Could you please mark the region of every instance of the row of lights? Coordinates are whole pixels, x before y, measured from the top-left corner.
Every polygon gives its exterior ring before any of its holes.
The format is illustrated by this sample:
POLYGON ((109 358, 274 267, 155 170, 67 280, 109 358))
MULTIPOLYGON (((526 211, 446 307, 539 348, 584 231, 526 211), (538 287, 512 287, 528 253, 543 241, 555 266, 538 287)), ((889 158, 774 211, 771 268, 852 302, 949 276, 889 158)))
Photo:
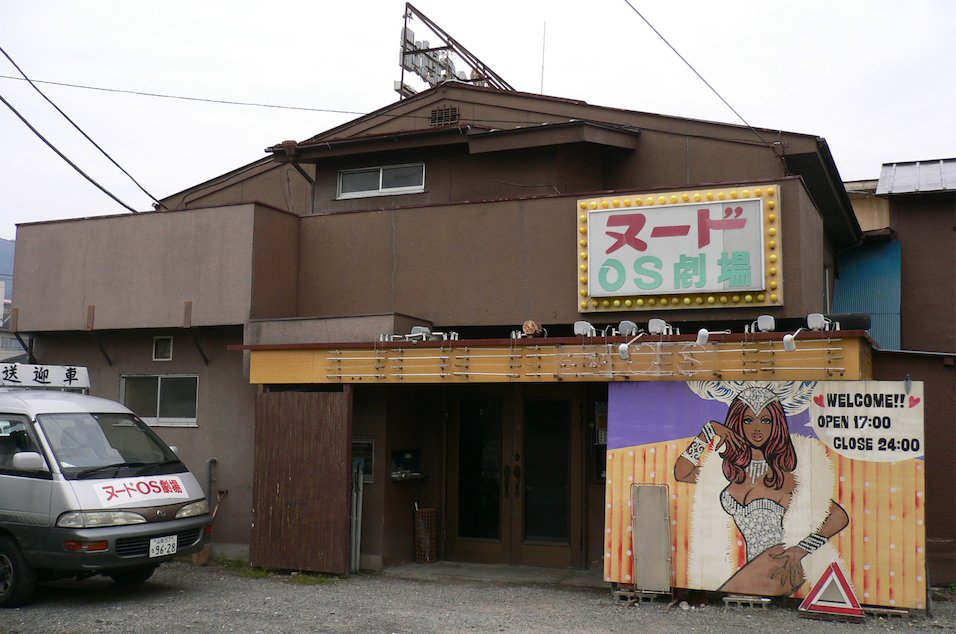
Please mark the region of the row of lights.
POLYGON ((722 306, 744 304, 778 304, 781 300, 779 291, 777 242, 778 238, 776 203, 777 188, 772 185, 765 188, 757 187, 753 189, 685 192, 677 194, 641 197, 640 196, 586 201, 579 201, 579 207, 583 212, 579 217, 579 246, 583 249, 579 255, 581 310, 594 309, 642 309, 667 306, 686 307, 722 306), (730 199, 746 199, 751 197, 765 198, 765 220, 767 224, 766 235, 767 292, 736 294, 729 293, 680 295, 671 297, 588 298, 587 227, 587 212, 600 209, 624 208, 708 201, 722 201, 730 199))
POLYGON ((419 325, 412 327, 409 333, 405 334, 380 334, 379 338, 379 342, 409 341, 428 341, 451 340, 458 340, 459 336, 457 332, 451 331, 447 332, 437 331, 432 331, 429 327, 419 325))
MULTIPOLYGON (((648 328, 646 332, 638 327, 634 321, 622 321, 616 329, 612 327, 604 330, 603 334, 630 336, 633 337, 627 342, 619 345, 619 356, 625 360, 630 359, 630 346, 646 334, 662 336, 679 335, 681 331, 662 319, 653 318, 648 321, 648 328)), ((802 331, 827 331, 840 329, 840 324, 819 313, 812 313, 807 315, 805 327, 801 326, 795 332, 785 334, 782 340, 785 351, 796 351, 796 338, 802 331)), ((753 322, 745 326, 744 333, 767 332, 775 331, 776 325, 774 317, 770 315, 761 315, 753 322)), ((706 346, 711 334, 729 334, 731 330, 713 331, 701 327, 696 334, 695 346, 706 346)), ((577 321, 574 325, 575 335, 596 337, 596 328, 587 321, 577 321)))
MULTIPOLYGON (((680 194, 660 195, 656 199, 653 195, 643 198, 638 196, 633 199, 626 197, 622 201, 616 198, 610 200, 604 199, 599 203, 595 201, 581 203, 580 208, 594 210, 599 208, 603 209, 625 207, 660 204, 676 204, 680 202, 699 202, 703 200, 710 201, 742 198, 743 199, 752 198, 750 189, 744 189, 739 192, 734 189, 728 192, 722 191, 693 192, 684 192, 680 194)), ((769 187, 765 190, 757 186, 752 192, 753 196, 758 198, 765 195, 771 197, 775 195, 775 187, 769 187)), ((775 209, 774 200, 768 202, 769 209, 775 209)))
MULTIPOLYGON (((735 294, 676 296, 670 298, 666 297, 631 298, 621 299, 601 299, 591 298, 590 305, 595 308, 599 307, 608 308, 639 308, 660 306, 665 307, 669 305, 689 307, 693 305, 701 306, 705 304, 713 306, 720 305, 736 304, 763 303, 768 298, 765 292, 741 294, 735 294)), ((581 309, 586 309, 590 303, 584 299, 580 304, 581 309)), ((777 302, 778 297, 777 293, 770 293, 771 301, 777 302)), ((580 292, 583 296, 587 295, 587 289, 583 288, 580 292)), ((582 284, 587 284, 587 278, 582 275, 582 284)), ((776 269, 773 269, 772 275, 776 275, 776 269)), ((775 282, 772 287, 776 288, 775 282)))
MULTIPOLYGON (((627 336, 633 338, 628 342, 620 345, 620 354, 622 358, 629 358, 629 346, 646 334, 662 336, 680 335, 680 329, 659 318, 650 318, 646 332, 633 321, 627 320, 622 321, 616 326, 609 326, 601 330, 601 336, 627 336)), ((812 331, 839 330, 841 325, 820 313, 807 314, 806 327, 801 327, 783 337, 784 348, 789 351, 795 350, 796 346, 795 340, 799 333, 808 330, 812 331)), ((417 341, 458 340, 458 333, 433 331, 425 326, 413 326, 410 333, 402 335, 380 335, 379 341, 417 341)), ((769 332, 776 330, 775 318, 770 315, 759 315, 757 319, 744 327, 744 333, 769 332)), ((511 332, 511 338, 516 339, 526 337, 547 337, 547 331, 534 321, 526 321, 523 325, 522 331, 511 332)), ((576 336, 589 337, 597 337, 597 328, 589 322, 580 320, 573 323, 573 331, 576 336)), ((711 331, 705 328, 698 329, 695 345, 702 346, 708 342, 710 334, 729 334, 731 330, 711 331)))

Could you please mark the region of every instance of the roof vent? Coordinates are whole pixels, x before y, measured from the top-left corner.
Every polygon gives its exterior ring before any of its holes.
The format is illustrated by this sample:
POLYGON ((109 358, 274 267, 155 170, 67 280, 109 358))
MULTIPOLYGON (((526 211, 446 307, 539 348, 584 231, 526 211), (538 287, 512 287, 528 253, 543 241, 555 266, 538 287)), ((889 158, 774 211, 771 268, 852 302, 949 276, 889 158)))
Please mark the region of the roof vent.
POLYGON ((439 108, 433 109, 431 113, 430 126, 440 126, 458 123, 459 119, 459 112, 457 106, 447 106, 439 108))

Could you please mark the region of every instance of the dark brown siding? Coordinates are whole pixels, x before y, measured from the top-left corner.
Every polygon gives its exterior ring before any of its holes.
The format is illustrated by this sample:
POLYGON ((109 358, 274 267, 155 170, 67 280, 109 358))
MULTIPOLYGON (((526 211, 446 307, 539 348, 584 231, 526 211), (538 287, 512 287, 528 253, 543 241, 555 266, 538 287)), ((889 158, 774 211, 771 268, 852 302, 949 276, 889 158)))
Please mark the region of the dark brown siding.
POLYGON ((924 382, 925 411, 924 434, 925 441, 926 539, 930 583, 935 586, 956 583, 956 484, 956 456, 953 451, 956 446, 956 370, 952 356, 887 353, 877 352, 874 356, 874 379, 898 381, 907 377, 924 382))
POLYGON ((251 318, 262 319, 295 316, 297 308, 297 297, 299 241, 299 219, 293 215, 258 206, 255 216, 255 227, 253 239, 251 318))
POLYGON ((318 393, 284 392, 258 394, 256 404, 255 479, 253 491, 253 524, 249 563, 266 568, 304 570, 347 575, 350 565, 351 455, 351 390, 347 387, 342 393, 318 393))
MULTIPOLYGON (((576 245, 576 199, 571 196, 333 214, 302 219, 302 242, 310 247, 301 251, 300 315, 307 316, 403 313, 431 321, 435 325, 517 326, 526 319, 567 324, 581 318, 578 310, 576 245)), ((826 256, 823 244, 823 223, 798 179, 786 179, 782 183, 785 304, 779 309, 766 311, 775 316, 802 317, 808 313, 825 311, 822 264, 826 256)), ((753 318, 753 310, 735 309, 681 311, 681 318, 707 320, 753 318)), ((631 317, 624 312, 607 316, 608 323, 631 317)))
MULTIPOLYGON (((418 451, 424 480, 392 481, 386 478, 382 485, 388 489, 385 498, 385 530, 382 553, 384 566, 414 559, 413 523, 415 506, 439 510, 441 506, 441 488, 443 481, 443 445, 446 401, 444 386, 410 386, 388 388, 388 454, 382 457, 390 463, 392 452, 418 451)), ((437 525, 440 547, 443 522, 439 516, 437 525)))
MULTIPOLYGON (((298 173, 292 165, 269 163, 259 165, 250 165, 239 169, 234 172, 196 186, 163 199, 164 205, 169 209, 178 209, 207 207, 248 202, 259 202, 303 216, 310 212, 311 187, 307 180, 298 173)), ((302 168, 312 173, 312 167, 307 165, 302 168)))
POLYGON ((463 144, 448 147, 418 149, 345 159, 320 165, 318 172, 315 205, 316 213, 368 210, 371 204, 377 209, 444 204, 466 201, 497 200, 607 189, 603 166, 610 161, 603 156, 609 152, 616 156, 624 156, 621 150, 604 150, 585 144, 577 144, 469 155, 467 146, 463 144), (338 170, 420 162, 425 162, 425 191, 419 194, 336 200, 338 170))
POLYGON ((780 178, 785 174, 781 163, 766 146, 745 143, 731 143, 721 140, 642 130, 637 151, 630 153, 618 153, 609 173, 608 188, 621 189, 676 188, 698 186, 711 183, 780 178))
POLYGON ((901 311, 902 333, 902 349, 923 351, 956 352, 956 230, 956 197, 951 193, 902 196, 891 199, 892 222, 902 245, 901 311))

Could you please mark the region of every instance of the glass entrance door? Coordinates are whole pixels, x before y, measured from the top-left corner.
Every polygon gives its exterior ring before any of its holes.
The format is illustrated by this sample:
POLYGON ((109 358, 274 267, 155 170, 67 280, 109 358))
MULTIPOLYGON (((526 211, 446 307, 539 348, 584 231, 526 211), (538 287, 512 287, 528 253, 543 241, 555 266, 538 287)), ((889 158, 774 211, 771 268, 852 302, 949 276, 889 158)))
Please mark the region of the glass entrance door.
POLYGON ((524 386, 513 389, 488 391, 472 388, 473 396, 463 396, 449 404, 455 414, 449 428, 449 451, 446 555, 451 560, 558 567, 581 565, 583 472, 582 467, 582 436, 576 398, 532 391, 524 386))
POLYGON ((457 444, 458 460, 458 507, 457 534, 464 539, 499 540, 501 536, 502 453, 503 419, 502 402, 498 399, 460 402, 459 417, 460 424, 457 444))

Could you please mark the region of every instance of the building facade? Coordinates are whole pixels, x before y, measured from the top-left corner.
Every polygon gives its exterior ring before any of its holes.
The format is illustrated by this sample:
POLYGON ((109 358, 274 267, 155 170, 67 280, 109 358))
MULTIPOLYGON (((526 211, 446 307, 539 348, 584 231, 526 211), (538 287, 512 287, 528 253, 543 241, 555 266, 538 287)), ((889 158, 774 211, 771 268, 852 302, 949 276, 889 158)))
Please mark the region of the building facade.
MULTIPOLYGON (((803 333, 799 338, 827 340, 825 362, 799 347, 785 359, 782 335, 806 327, 807 314, 830 314, 840 255, 863 236, 825 142, 817 137, 693 120, 593 106, 583 102, 445 83, 302 142, 279 143, 268 158, 164 200, 171 211, 19 226, 14 304, 16 331, 33 336, 36 362, 86 364, 96 393, 129 401, 128 394, 155 394, 157 407, 144 413, 197 473, 208 473, 209 495, 225 490, 215 538, 223 547, 249 547, 253 564, 347 573, 349 560, 353 454, 365 457, 358 560, 362 568, 377 569, 421 556, 454 560, 600 569, 605 565, 608 385, 624 381, 686 381, 705 365, 710 376, 744 380, 867 380, 875 375, 864 323, 845 318, 842 335, 803 333), (660 354, 639 370, 624 356, 644 354, 631 324, 657 338, 660 354), (434 532, 424 544, 417 509, 434 511, 434 532), (687 356, 702 327, 714 334, 702 344, 710 357, 687 356), (744 226, 760 230, 739 244, 728 236, 744 226)), ((944 519, 927 509, 933 539, 949 539, 944 519)))

